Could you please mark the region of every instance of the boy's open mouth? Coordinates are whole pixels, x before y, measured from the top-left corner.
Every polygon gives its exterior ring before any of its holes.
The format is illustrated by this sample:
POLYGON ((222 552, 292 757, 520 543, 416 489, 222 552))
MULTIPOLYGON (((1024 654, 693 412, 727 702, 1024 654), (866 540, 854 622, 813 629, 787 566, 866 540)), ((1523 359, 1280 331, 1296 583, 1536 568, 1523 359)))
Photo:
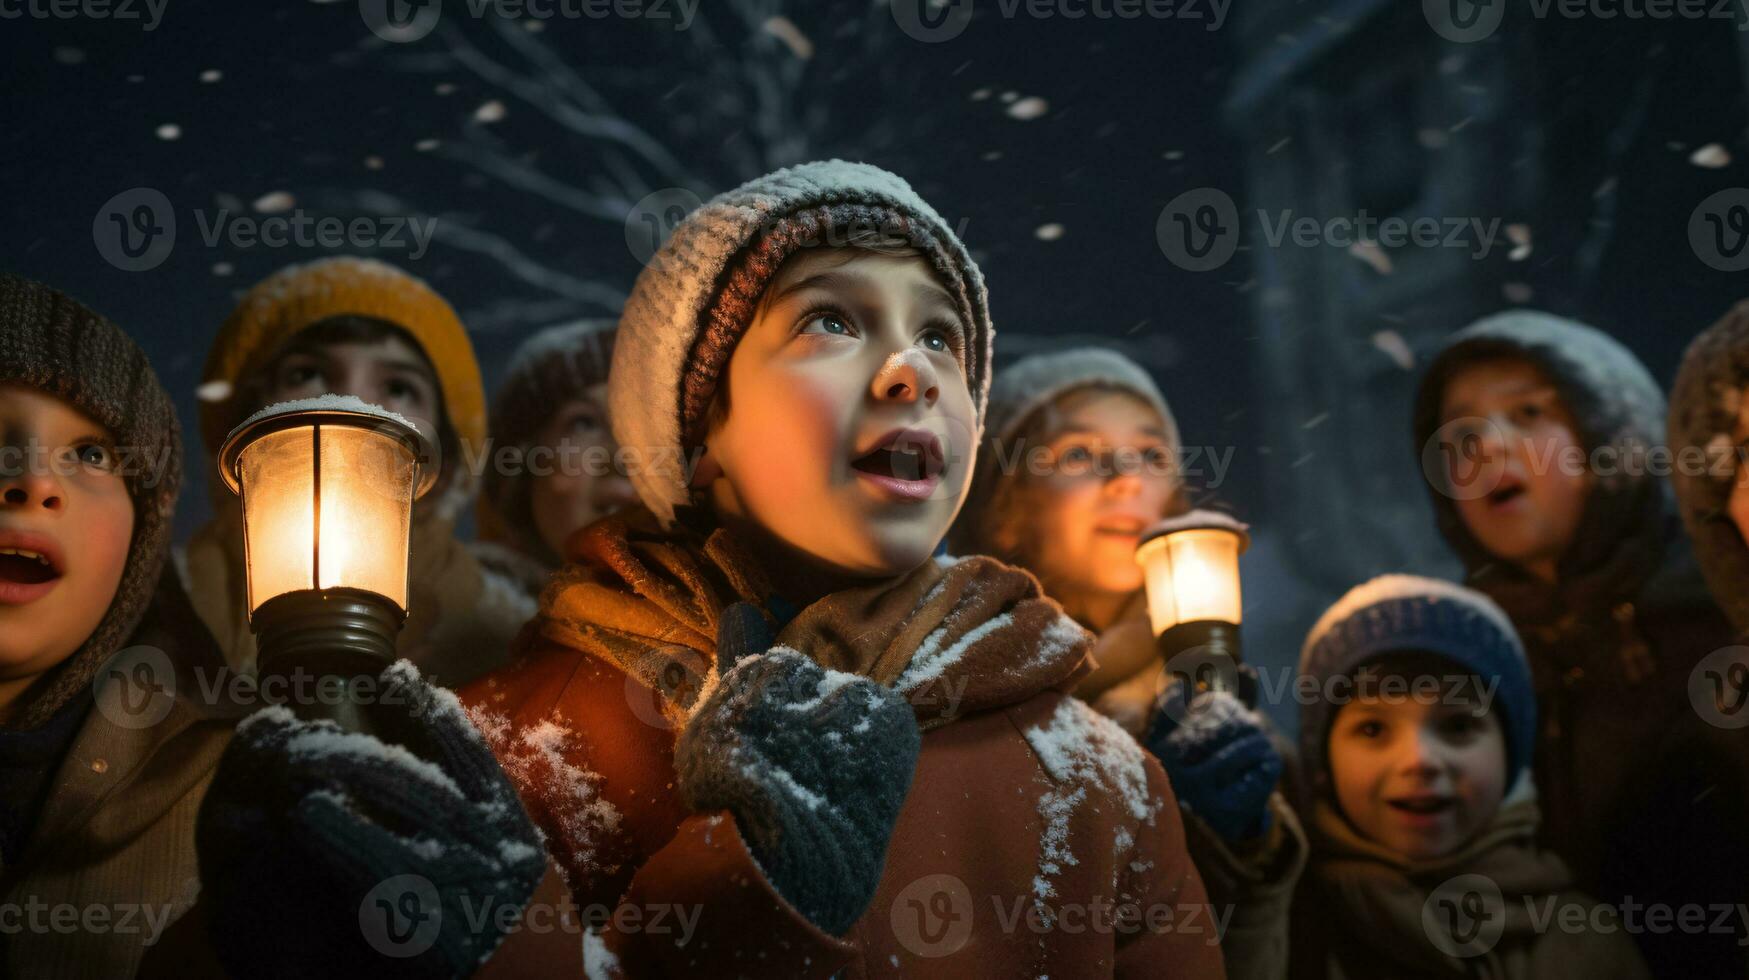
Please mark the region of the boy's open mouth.
POLYGON ((40 535, 0 530, 0 603, 17 604, 32 601, 50 590, 63 574, 59 554, 52 542, 40 535))
POLYGON ((1415 816, 1434 816, 1442 814, 1452 809, 1457 801, 1452 797, 1428 794, 1404 797, 1387 800, 1388 805, 1400 812, 1415 816))
POLYGON ((1523 482, 1512 476, 1506 476, 1494 490, 1487 495, 1487 500, 1490 506, 1495 507, 1504 506, 1524 496, 1526 492, 1526 487, 1523 482))
POLYGON ((887 433, 870 449, 852 460, 851 465, 858 473, 899 496, 914 499, 926 497, 931 493, 945 468, 945 454, 939 437, 923 429, 900 429, 887 433))

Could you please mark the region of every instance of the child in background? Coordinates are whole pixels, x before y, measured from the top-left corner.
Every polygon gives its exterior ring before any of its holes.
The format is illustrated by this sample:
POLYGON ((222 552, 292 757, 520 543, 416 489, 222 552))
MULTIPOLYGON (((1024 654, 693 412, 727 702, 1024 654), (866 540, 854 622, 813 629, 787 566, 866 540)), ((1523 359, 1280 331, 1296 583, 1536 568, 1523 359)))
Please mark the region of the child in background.
POLYGON ((1300 754, 1312 855, 1292 910, 1294 977, 1397 980, 1410 977, 1571 978, 1636 978, 1649 976, 1630 939, 1615 927, 1570 929, 1575 908, 1594 924, 1594 901, 1574 891, 1564 862, 1536 845, 1538 814, 1529 768, 1536 732, 1534 695, 1522 648, 1504 613, 1485 597, 1461 586, 1410 575, 1380 576, 1350 591, 1324 614, 1305 640, 1299 671, 1323 694, 1300 707, 1300 754))
POLYGON ((193 840, 198 803, 230 735, 231 723, 182 696, 196 689, 191 672, 222 663, 166 564, 182 462, 175 411, 141 351, 117 327, 65 295, 36 282, 0 272, 0 572, 0 902, 16 913, 0 942, 0 973, 10 977, 132 976, 146 948, 193 902, 198 886, 193 840), (116 929, 65 928, 66 910, 114 909, 116 929), (139 912, 127 930, 118 921, 124 906, 139 912))
POLYGON ((616 322, 588 320, 549 328, 530 337, 514 353, 493 404, 489 427, 492 450, 477 511, 480 541, 472 549, 484 566, 520 584, 531 597, 536 597, 562 561, 560 556, 571 533, 610 513, 637 502, 629 480, 614 468, 615 445, 608 425, 607 386, 616 322))
MULTIPOLYGON (((1441 531, 1466 566, 1467 582, 1505 609, 1528 649, 1542 723, 1532 763, 1544 808, 1543 841, 1568 861, 1580 886, 1606 902, 1668 905, 1744 901, 1742 821, 1748 745, 1727 745, 1699 718, 1689 697, 1689 676, 1700 659, 1731 640, 1731 628, 1708 595, 1663 483, 1647 464, 1647 451, 1664 437, 1664 397, 1644 367, 1619 343, 1590 327, 1531 310, 1485 318, 1454 335, 1427 368, 1414 405, 1414 428, 1441 531)), ((1744 953, 1732 935, 1641 932, 1638 942, 1659 975, 1741 975, 1744 953)))
POLYGON ((1717 601, 1732 620, 1739 644, 1749 643, 1749 464, 1749 369, 1749 301, 1738 305, 1688 346, 1673 392, 1669 423, 1670 447, 1680 461, 1684 452, 1704 459, 1705 467, 1676 466, 1674 483, 1682 517, 1693 540, 1700 566, 1717 601))
POLYGON ((229 431, 253 412, 272 404, 329 393, 352 395, 429 426, 436 432, 442 456, 439 483, 415 505, 409 572, 409 609, 398 647, 432 682, 454 687, 492 667, 534 608, 519 587, 482 568, 454 534, 455 517, 476 492, 474 463, 483 451, 486 419, 479 371, 468 336, 451 307, 422 281, 376 260, 338 257, 287 267, 251 289, 227 320, 209 352, 201 389, 200 419, 216 517, 194 535, 185 554, 190 595, 233 667, 252 668, 256 644, 248 625, 241 514, 238 499, 218 481, 214 459, 229 431))
POLYGON ((992 331, 981 274, 947 224, 899 178, 871 166, 835 161, 784 169, 719 196, 685 219, 641 275, 621 320, 609 389, 616 442, 640 456, 632 478, 645 507, 600 522, 572 538, 568 558, 513 666, 464 691, 582 904, 695 906, 701 914, 691 937, 610 927, 584 940, 590 975, 1222 976, 1220 951, 1165 774, 1126 733, 1065 694, 1079 681, 1089 638, 1023 573, 987 558, 932 559, 965 494, 990 366, 992 331), (1058 928, 1058 910, 1115 902, 1137 909, 1202 909, 1203 927, 1162 930, 1129 917, 1116 930, 1058 928))
POLYGON ((1074 692, 1139 738, 1144 732, 1165 677, 1149 622, 1142 570, 1133 557, 1142 531, 1165 516, 1187 509, 1179 464, 1180 439, 1176 421, 1152 377, 1139 365, 1116 351, 1089 347, 1032 355, 997 373, 992 385, 984 436, 971 491, 948 540, 952 554, 988 555, 1030 571, 1072 618, 1099 637, 1091 654, 1096 666, 1074 692))

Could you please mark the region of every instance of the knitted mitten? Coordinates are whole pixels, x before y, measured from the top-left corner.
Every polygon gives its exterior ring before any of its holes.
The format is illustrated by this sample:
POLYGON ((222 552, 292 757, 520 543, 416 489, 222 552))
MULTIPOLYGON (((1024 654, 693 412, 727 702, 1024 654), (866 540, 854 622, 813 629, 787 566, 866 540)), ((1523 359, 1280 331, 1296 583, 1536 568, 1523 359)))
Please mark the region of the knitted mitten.
POLYGON ((1283 760, 1257 716, 1231 694, 1217 690, 1198 694, 1186 707, 1182 681, 1170 684, 1159 698, 1144 743, 1160 760, 1180 803, 1198 816, 1221 838, 1230 842, 1259 838, 1270 829, 1269 800, 1283 769, 1283 760))
POLYGON ((730 810, 755 859, 777 891, 825 933, 842 936, 861 915, 879 884, 889 839, 910 785, 922 738, 910 706, 894 692, 869 679, 824 669, 794 650, 776 646, 758 610, 743 603, 726 609, 719 634, 718 681, 706 694, 678 741, 675 759, 681 792, 693 810, 730 810))

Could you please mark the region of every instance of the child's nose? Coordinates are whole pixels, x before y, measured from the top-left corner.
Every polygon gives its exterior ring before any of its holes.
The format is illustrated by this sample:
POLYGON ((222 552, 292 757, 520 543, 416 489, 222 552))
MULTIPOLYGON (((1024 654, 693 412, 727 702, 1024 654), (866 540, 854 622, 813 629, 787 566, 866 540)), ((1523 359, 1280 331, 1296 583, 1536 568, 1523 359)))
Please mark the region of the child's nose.
POLYGON ((41 471, 35 467, 26 466, 14 471, 10 467, 0 470, 0 508, 10 511, 39 507, 51 511, 60 511, 64 503, 60 486, 50 473, 41 471))
POLYGON ((921 351, 913 348, 890 355, 875 376, 871 391, 877 401, 913 402, 920 399, 932 405, 939 397, 939 386, 935 371, 921 351))

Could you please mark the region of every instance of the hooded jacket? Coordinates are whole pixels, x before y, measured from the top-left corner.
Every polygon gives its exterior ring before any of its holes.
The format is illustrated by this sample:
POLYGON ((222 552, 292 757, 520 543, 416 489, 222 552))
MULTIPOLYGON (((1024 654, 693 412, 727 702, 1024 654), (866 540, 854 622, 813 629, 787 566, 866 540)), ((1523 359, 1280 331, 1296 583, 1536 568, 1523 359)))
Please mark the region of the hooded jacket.
MULTIPOLYGON (((1429 483, 1440 530, 1466 567, 1466 583, 1488 595, 1506 611, 1527 647, 1541 720, 1533 768, 1543 810, 1542 841, 1567 860, 1580 887, 1608 903, 1749 900, 1749 861, 1739 825, 1749 806, 1749 742, 1701 722, 1689 695, 1690 676, 1699 661, 1731 640, 1731 629, 1705 587, 1663 481, 1647 463, 1647 451, 1661 443, 1665 427, 1663 394, 1644 367, 1620 343, 1590 327, 1536 311, 1514 311, 1484 319, 1453 335, 1431 363, 1418 389, 1413 418, 1417 456, 1436 434, 1445 384, 1461 366, 1501 357, 1526 360, 1547 374, 1576 421, 1578 439, 1595 465, 1594 480, 1572 547, 1559 559, 1556 584, 1546 584, 1516 566, 1494 559, 1466 529, 1451 499, 1429 483)), ((1646 934, 1639 941, 1654 971, 1743 972, 1743 953, 1732 937, 1646 934)))
POLYGON ((1739 643, 1749 642, 1749 544, 1725 511, 1749 454, 1749 303, 1739 303, 1719 321, 1693 341, 1685 355, 1672 395, 1669 423, 1670 446, 1677 455, 1698 451, 1704 467, 1676 466, 1674 483, 1682 517, 1693 541, 1700 568, 1717 601, 1731 619, 1739 643))
POLYGON ((869 676, 906 694, 924 734, 916 772, 889 846, 881 884, 863 917, 843 936, 824 935, 782 898, 753 861, 730 813, 688 813, 674 788, 674 741, 711 675, 718 613, 731 602, 771 600, 764 574, 730 535, 682 512, 679 526, 665 531, 643 510, 599 522, 572 539, 572 562, 548 590, 514 664, 461 692, 546 836, 579 904, 696 907, 701 918, 686 945, 652 931, 608 932, 584 944, 607 975, 770 976, 1223 976, 1218 934, 1200 878, 1186 854, 1183 824, 1163 772, 1126 734, 1066 694, 1083 672, 1088 636, 1037 591, 1033 578, 987 558, 931 561, 901 578, 834 593, 801 610, 776 637, 828 667, 869 676), (1112 907, 1129 903, 1145 918, 1112 928, 1112 907), (1090 912, 1105 925, 1071 922, 1090 912))

